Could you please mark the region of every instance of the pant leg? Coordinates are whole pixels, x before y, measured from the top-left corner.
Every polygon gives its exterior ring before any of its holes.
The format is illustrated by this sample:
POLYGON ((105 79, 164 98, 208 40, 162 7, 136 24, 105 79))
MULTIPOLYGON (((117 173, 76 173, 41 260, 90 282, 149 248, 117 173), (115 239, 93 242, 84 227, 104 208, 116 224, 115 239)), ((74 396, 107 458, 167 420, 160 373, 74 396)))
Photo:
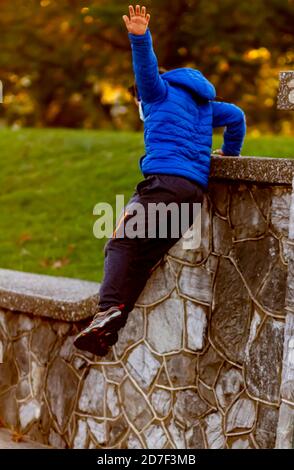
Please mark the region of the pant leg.
MULTIPOLYGON (((169 249, 182 237, 181 232, 178 237, 172 238, 170 232, 170 226, 168 226, 168 238, 159 238, 156 232, 156 238, 148 238, 148 204, 162 202, 166 204, 175 203, 180 207, 181 202, 189 203, 190 226, 193 222, 193 203, 203 201, 203 191, 201 187, 185 178, 167 175, 152 175, 138 184, 135 193, 127 205, 126 210, 135 202, 139 202, 145 209, 145 236, 141 238, 117 238, 113 237, 107 243, 105 249, 105 256, 104 277, 100 291, 99 309, 104 310, 118 304, 128 312, 132 310, 136 301, 144 287, 150 275, 152 269, 169 249)), ((122 223, 127 224, 130 217, 126 216, 122 223)), ((159 229, 160 221, 159 218, 156 222, 156 229, 159 229)))

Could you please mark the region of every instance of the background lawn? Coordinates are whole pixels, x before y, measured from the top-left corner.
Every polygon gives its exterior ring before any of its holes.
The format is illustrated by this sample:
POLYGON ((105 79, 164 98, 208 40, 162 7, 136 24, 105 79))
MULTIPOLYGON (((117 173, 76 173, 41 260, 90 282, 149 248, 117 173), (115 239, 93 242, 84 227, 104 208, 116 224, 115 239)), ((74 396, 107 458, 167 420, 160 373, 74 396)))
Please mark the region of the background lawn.
MULTIPOLYGON (((94 205, 103 201, 114 204, 116 194, 124 194, 127 202, 141 176, 138 166, 138 158, 144 154, 143 133, 63 130, 33 130, 29 129, 13 131, 4 129, 0 131, 0 162, 1 166, 0 179, 0 267, 5 268, 101 281, 103 269, 103 247, 106 241, 94 239, 92 230, 96 217, 92 215, 94 205)), ((257 138, 247 138, 243 151, 243 155, 282 157, 294 157, 293 138, 265 136, 257 138)), ((214 148, 221 146, 221 136, 215 136, 214 148)))

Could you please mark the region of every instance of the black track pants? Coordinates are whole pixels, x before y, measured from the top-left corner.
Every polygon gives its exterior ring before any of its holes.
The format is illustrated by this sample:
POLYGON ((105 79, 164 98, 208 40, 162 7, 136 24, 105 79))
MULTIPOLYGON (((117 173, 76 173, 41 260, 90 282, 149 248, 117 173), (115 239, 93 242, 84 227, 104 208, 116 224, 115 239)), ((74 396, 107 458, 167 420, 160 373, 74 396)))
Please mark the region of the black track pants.
POLYGON ((160 232, 164 217, 157 216, 150 221, 150 215, 148 218, 148 208, 151 203, 162 203, 167 204, 174 203, 178 206, 179 216, 184 211, 180 203, 186 203, 185 214, 188 206, 188 227, 192 225, 195 214, 193 210, 193 203, 202 203, 204 191, 202 187, 194 182, 183 177, 167 175, 150 175, 137 185, 135 192, 125 208, 123 216, 118 223, 111 239, 106 243, 105 250, 104 277, 100 290, 99 310, 103 311, 112 306, 118 306, 126 312, 130 312, 144 287, 154 267, 168 250, 180 239, 184 232, 177 234, 171 231, 174 226, 171 222, 169 210, 167 213, 167 234, 160 232), (145 236, 130 238, 127 232, 120 238, 123 231, 136 212, 131 215, 128 213, 135 203, 141 203, 145 210, 144 214, 137 215, 137 221, 141 216, 142 227, 139 222, 140 227, 137 231, 145 236), (153 237, 148 236, 149 227, 153 237))

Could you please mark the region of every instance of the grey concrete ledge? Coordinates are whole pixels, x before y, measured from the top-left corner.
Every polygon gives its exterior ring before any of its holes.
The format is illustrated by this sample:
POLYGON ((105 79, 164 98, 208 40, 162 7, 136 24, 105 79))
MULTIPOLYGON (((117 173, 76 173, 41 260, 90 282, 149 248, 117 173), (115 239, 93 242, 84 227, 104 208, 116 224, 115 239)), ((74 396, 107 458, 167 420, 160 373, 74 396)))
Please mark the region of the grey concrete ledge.
POLYGON ((257 157, 249 157, 245 156, 239 157, 230 157, 212 156, 211 163, 210 179, 221 179, 239 180, 247 181, 291 185, 294 174, 294 159, 257 157))
POLYGON ((29 313, 34 315, 68 321, 76 321, 90 317, 97 312, 97 308, 99 289, 100 285, 97 283, 68 278, 34 274, 10 270, 0 269, 0 307, 15 311, 29 313))

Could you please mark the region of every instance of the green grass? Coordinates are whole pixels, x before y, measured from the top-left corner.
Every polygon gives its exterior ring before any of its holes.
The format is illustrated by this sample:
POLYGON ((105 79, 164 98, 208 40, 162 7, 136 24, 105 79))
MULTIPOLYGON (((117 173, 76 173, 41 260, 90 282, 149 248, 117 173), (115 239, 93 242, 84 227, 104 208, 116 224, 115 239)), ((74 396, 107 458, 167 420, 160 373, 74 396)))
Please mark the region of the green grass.
MULTIPOLYGON (((33 130, 29 129, 14 131, 5 129, 0 131, 0 205, 1 209, 0 222, 0 267, 5 268, 66 276, 92 280, 101 280, 103 271, 103 247, 106 241, 95 239, 92 232, 93 224, 97 217, 93 216, 93 208, 96 203, 103 201, 114 204, 116 194, 124 194, 127 202, 141 176, 138 167, 138 158, 144 153, 143 134, 139 133, 65 130, 33 130)), ((281 157, 293 157, 293 138, 267 136, 260 138, 248 138, 242 155, 251 155, 281 157)), ((218 135, 215 139, 214 147, 219 147, 222 139, 218 135)))

